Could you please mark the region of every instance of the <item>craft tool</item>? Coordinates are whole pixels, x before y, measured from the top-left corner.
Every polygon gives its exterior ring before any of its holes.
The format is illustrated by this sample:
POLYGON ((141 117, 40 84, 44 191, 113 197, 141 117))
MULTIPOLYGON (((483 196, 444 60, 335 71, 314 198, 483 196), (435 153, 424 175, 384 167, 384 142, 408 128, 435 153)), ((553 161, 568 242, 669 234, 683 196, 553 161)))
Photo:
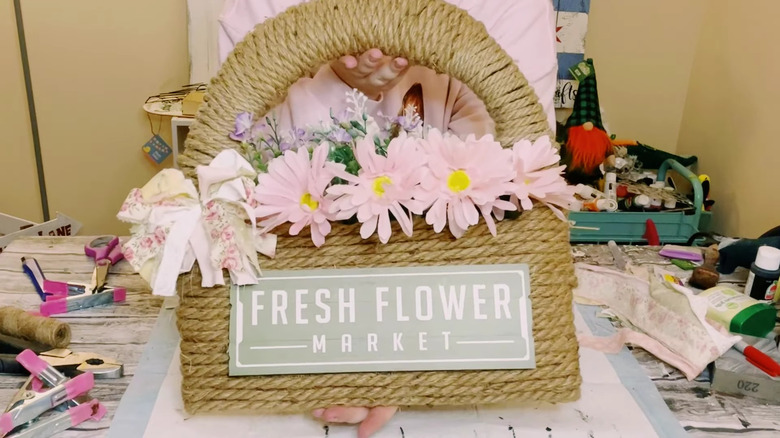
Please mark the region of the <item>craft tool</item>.
POLYGON ((44 316, 70 312, 77 310, 124 301, 126 297, 126 289, 106 286, 106 280, 110 266, 120 261, 123 257, 117 236, 104 236, 95 239, 85 246, 85 254, 95 260, 95 266, 90 283, 83 286, 82 292, 78 294, 71 294, 72 284, 62 283, 46 282, 44 290, 47 294, 46 301, 41 304, 40 311, 44 316))
POLYGON ((780 365, 762 351, 743 341, 739 341, 732 347, 741 352, 746 358, 748 362, 760 369, 770 376, 773 377, 780 377, 780 365))
POLYGON ((704 261, 701 248, 695 247, 688 247, 677 245, 664 245, 662 249, 659 251, 659 255, 669 258, 687 260, 698 262, 704 261))
POLYGON ((9 432, 34 420, 44 413, 88 392, 94 385, 94 376, 90 373, 81 374, 71 379, 65 377, 47 363, 39 358, 30 350, 25 350, 17 356, 17 360, 30 372, 31 376, 26 383, 14 397, 5 413, 0 416, 0 437, 6 436, 9 432), (44 390, 43 385, 49 387, 44 390))
POLYGON ((670 260, 672 264, 684 270, 691 270, 696 269, 697 265, 689 260, 686 260, 674 258, 670 260))
POLYGON ((45 301, 47 296, 46 289, 61 288, 66 287, 69 295, 76 294, 83 292, 85 285, 71 284, 60 282, 54 282, 47 280, 37 260, 31 257, 23 257, 21 258, 23 270, 31 280, 42 301, 45 301))

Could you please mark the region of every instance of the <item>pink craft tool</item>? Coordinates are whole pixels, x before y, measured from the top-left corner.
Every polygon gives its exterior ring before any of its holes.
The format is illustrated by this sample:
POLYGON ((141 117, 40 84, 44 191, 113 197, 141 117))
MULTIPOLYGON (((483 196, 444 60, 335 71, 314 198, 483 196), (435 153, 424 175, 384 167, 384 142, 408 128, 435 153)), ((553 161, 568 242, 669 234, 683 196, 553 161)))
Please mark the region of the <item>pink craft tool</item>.
POLYGON ((689 247, 677 245, 664 245, 662 249, 659 251, 659 255, 669 258, 676 259, 688 260, 696 262, 700 262, 704 260, 701 249, 697 247, 689 247))
POLYGON ((17 361, 25 367, 32 375, 12 400, 5 412, 0 417, 0 437, 14 438, 48 436, 71 427, 88 419, 100 419, 105 413, 105 409, 94 399, 81 404, 74 399, 87 393, 94 385, 94 376, 90 373, 80 374, 72 378, 66 377, 53 367, 30 350, 25 350, 17 356, 17 361), (39 418, 50 410, 57 410, 57 413, 44 418, 39 418))
POLYGON ((45 300, 40 307, 40 313, 45 316, 71 312, 82 309, 124 301, 126 297, 126 289, 117 287, 106 286, 106 280, 110 267, 121 260, 123 256, 118 237, 109 235, 96 238, 85 246, 85 254, 95 260, 95 265, 90 284, 79 284, 48 281, 44 281, 43 289, 45 293, 45 300))

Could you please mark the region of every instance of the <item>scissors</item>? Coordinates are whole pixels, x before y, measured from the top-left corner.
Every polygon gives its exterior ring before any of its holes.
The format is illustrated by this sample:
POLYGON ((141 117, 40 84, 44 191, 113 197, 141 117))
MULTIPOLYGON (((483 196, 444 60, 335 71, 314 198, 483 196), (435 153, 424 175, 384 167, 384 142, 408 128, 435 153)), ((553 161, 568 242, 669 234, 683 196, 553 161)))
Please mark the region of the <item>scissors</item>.
POLYGON ((85 254, 95 260, 95 267, 90 285, 91 293, 97 293, 103 290, 110 266, 120 261, 123 257, 118 236, 108 235, 96 238, 84 246, 85 254))

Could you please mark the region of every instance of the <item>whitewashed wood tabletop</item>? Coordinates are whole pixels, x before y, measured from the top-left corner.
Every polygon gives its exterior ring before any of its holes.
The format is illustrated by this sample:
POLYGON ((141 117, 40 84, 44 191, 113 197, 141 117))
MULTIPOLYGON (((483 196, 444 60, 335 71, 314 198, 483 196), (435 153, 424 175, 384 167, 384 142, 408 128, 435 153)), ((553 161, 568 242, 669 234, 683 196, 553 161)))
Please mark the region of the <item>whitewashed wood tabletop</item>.
MULTIPOLYGON (((133 376, 164 299, 151 295, 147 284, 136 275, 125 260, 110 269, 109 284, 127 288, 127 300, 123 303, 82 310, 57 317, 71 325, 72 333, 71 349, 113 357, 124 363, 125 377, 114 380, 98 380, 90 395, 100 400, 109 410, 102 422, 86 422, 80 427, 57 435, 63 438, 84 438, 104 436, 122 397, 133 376)), ((711 392, 709 382, 705 380, 688 381, 680 372, 658 360, 643 350, 636 348, 632 351, 647 374, 655 383, 661 395, 673 413, 692 437, 780 437, 780 405, 772 405, 755 399, 730 396, 711 392)), ((51 280, 85 282, 89 280, 94 264, 83 252, 83 247, 92 237, 79 237, 52 237, 20 238, 7 247, 0 255, 0 305, 10 305, 29 310, 35 309, 41 302, 31 282, 21 270, 21 256, 37 258, 47 278, 51 280)), ((572 249, 575 261, 599 265, 613 265, 613 258, 606 245, 574 245, 572 249)), ((657 248, 632 246, 621 248, 634 264, 670 264, 657 255, 657 248)), ((24 377, 1 375, 0 380, 0 410, 5 407, 24 381, 24 377)))

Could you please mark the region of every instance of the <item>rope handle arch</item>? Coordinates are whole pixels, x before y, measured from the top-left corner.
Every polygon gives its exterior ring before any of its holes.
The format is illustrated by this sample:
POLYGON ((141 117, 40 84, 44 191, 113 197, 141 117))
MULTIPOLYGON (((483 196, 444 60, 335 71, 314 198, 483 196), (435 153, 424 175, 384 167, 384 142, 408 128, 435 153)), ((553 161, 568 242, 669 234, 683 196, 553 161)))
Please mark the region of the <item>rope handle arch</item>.
POLYGON ((474 19, 465 11, 442 0, 313 0, 290 8, 279 15, 260 24, 238 44, 209 84, 205 98, 187 137, 184 153, 179 156, 179 166, 188 178, 196 178, 195 167, 207 163, 224 148, 237 149, 239 145, 228 137, 238 112, 249 111, 262 116, 284 100, 290 87, 300 78, 322 65, 347 53, 360 53, 376 46, 389 55, 406 57, 411 64, 424 66, 458 79, 471 89, 484 103, 496 127, 496 138, 505 147, 522 138, 533 140, 543 135, 551 135, 545 114, 533 90, 512 59, 487 32, 483 24, 474 19))

